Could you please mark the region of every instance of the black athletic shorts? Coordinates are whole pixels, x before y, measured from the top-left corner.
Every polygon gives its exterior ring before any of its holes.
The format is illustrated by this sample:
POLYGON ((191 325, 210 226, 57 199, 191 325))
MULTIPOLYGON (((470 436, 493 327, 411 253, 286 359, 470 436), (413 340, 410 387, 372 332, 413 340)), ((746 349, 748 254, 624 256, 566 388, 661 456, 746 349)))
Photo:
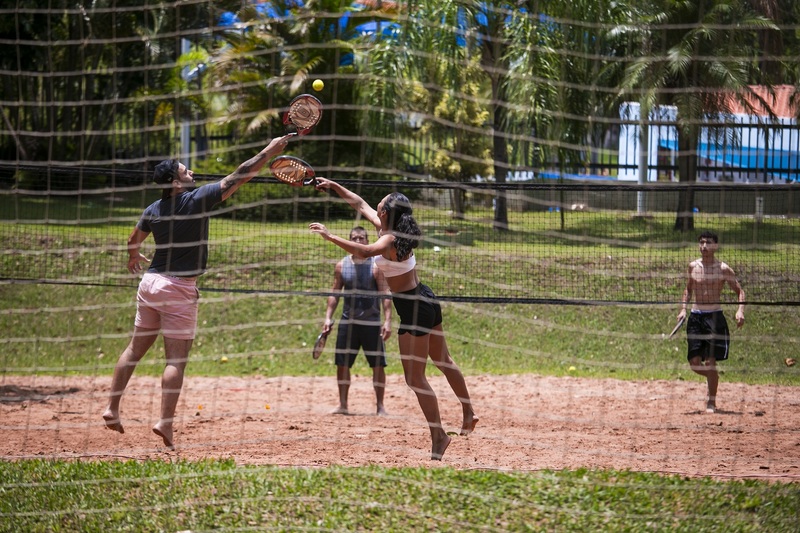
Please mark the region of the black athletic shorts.
POLYGON ((393 302, 400 319, 400 326, 398 330, 398 335, 409 333, 416 336, 428 335, 434 327, 442 323, 442 314, 441 307, 430 287, 420 283, 416 288, 409 291, 393 294, 393 302))
POLYGON ((348 320, 341 320, 338 325, 335 358, 335 365, 351 368, 355 362, 359 349, 363 349, 366 358, 371 368, 387 366, 384 344, 381 334, 381 324, 361 324, 348 320))
POLYGON ((727 360, 730 342, 728 326, 722 310, 710 312, 690 312, 687 322, 688 360, 700 355, 702 361, 714 355, 716 361, 727 360))

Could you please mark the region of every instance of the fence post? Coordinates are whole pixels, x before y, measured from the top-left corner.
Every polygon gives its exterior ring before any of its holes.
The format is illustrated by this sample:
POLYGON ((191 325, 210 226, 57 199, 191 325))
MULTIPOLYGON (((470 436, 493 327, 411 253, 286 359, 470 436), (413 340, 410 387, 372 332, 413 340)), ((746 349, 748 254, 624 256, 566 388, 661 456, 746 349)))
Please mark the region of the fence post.
POLYGON ((758 241, 757 238, 758 232, 758 228, 764 214, 763 201, 760 190, 756 190, 755 195, 755 210, 753 228, 753 244, 756 245, 758 241))

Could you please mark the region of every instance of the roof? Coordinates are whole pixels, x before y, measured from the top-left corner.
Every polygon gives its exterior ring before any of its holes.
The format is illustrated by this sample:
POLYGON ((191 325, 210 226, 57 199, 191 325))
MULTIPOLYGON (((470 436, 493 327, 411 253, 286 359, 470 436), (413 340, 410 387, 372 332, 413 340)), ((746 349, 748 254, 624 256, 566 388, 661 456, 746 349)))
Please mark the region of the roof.
MULTIPOLYGON (((779 118, 796 118, 800 113, 800 95, 798 95, 798 102, 791 106, 791 99, 796 90, 794 86, 790 85, 778 85, 772 87, 775 96, 769 95, 769 88, 765 86, 750 86, 751 90, 766 101, 774 114, 779 118)), ((733 114, 748 115, 752 114, 750 110, 746 110, 735 98, 731 97, 728 103, 733 114)), ((768 111, 752 96, 747 96, 747 100, 755 108, 757 116, 769 116, 768 111)))

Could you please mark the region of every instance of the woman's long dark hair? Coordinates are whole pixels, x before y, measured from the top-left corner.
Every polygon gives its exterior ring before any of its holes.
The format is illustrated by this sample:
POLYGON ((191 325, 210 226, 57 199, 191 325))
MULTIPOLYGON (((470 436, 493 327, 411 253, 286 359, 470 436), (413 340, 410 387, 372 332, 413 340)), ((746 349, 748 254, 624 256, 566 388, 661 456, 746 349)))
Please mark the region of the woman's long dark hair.
POLYGON ((418 247, 421 239, 422 233, 417 223, 412 215, 413 211, 409 200, 403 193, 395 192, 389 195, 383 207, 383 211, 388 213, 388 224, 395 238, 394 243, 397 253, 397 258, 401 261, 406 259, 411 253, 413 249, 418 247))

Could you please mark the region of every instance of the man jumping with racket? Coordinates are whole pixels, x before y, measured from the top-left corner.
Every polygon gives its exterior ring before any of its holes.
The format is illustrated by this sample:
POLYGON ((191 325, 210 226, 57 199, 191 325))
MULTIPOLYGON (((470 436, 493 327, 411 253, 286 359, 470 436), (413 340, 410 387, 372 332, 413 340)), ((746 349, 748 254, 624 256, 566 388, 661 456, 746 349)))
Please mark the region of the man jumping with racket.
POLYGON ((162 198, 146 208, 127 241, 129 271, 134 274, 142 270, 142 263, 151 261, 140 252, 141 243, 152 233, 156 244, 155 254, 138 287, 135 326, 132 339, 120 356, 114 370, 108 406, 102 416, 107 428, 124 433, 119 414, 121 398, 136 366, 158 337, 159 331, 163 335, 166 363, 161 382, 162 390, 160 419, 153 427, 153 432, 161 438, 167 447, 174 448, 173 420, 183 381, 185 368, 196 331, 199 293, 196 287, 197 277, 206 271, 208 253, 209 215, 214 207, 227 199, 242 185, 255 177, 268 161, 283 151, 290 135, 274 139, 256 155, 242 164, 232 173, 219 181, 196 187, 192 171, 176 160, 164 160, 155 167, 153 181, 163 187, 162 198))
MULTIPOLYGON (((333 293, 342 293, 344 300, 341 318, 338 326, 335 359, 339 397, 339 405, 331 414, 348 414, 348 396, 350 385, 350 370, 356 359, 358 353, 361 348, 373 372, 373 385, 376 397, 377 415, 386 415, 383 402, 386 380, 385 372, 386 362, 384 342, 391 336, 392 301, 388 298, 378 299, 378 293, 390 295, 387 283, 382 273, 377 267, 372 257, 364 258, 349 254, 337 263, 334 273, 333 293)), ((328 335, 334 322, 333 316, 338 305, 339 296, 330 295, 327 300, 326 315, 321 334, 328 335)), ((369 244, 367 231, 360 225, 350 230, 349 241, 369 244)))
POLYGON ((718 237, 714 232, 706 231, 699 235, 699 243, 701 258, 693 261, 688 265, 687 284, 682 297, 682 308, 677 317, 678 322, 686 318, 686 307, 694 295, 695 299, 687 323, 688 359, 691 370, 706 377, 708 389, 706 413, 716 413, 716 399, 719 377, 715 362, 728 359, 730 339, 727 323, 721 308, 721 293, 726 283, 737 295, 739 304, 735 317, 737 327, 741 327, 744 323, 745 292, 740 285, 733 270, 725 263, 716 259, 715 254, 718 248, 718 237))

